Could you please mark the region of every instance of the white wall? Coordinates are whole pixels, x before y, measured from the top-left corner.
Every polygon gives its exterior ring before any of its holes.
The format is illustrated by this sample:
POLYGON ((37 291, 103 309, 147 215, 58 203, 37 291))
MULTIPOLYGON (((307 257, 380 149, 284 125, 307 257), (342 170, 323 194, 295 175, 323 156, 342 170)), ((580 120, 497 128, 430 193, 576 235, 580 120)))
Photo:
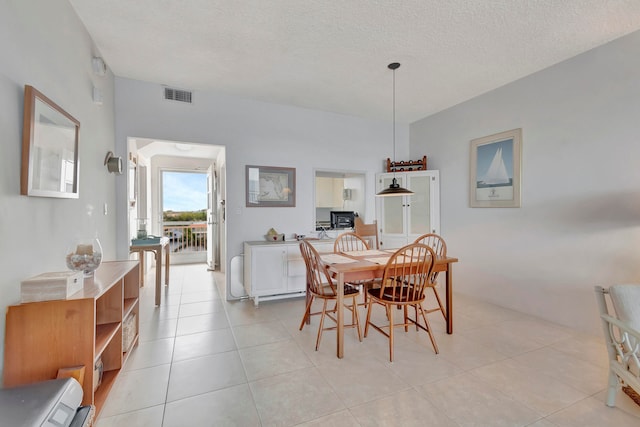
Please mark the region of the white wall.
MULTIPOLYGON (((640 231, 640 31, 415 123, 411 127, 411 158, 427 154, 429 168, 441 170, 441 205, 442 231, 451 254, 461 259, 455 269, 455 290, 589 332, 600 331, 593 289, 597 283, 606 286, 616 283, 640 281, 640 264, 638 260, 640 231), (470 140, 515 128, 523 129, 522 170, 522 208, 468 208, 470 140)), ((465 315, 456 310, 456 317, 465 315)))
MULTIPOLYGON (((392 126, 390 122, 376 121, 289 106, 272 104, 212 93, 194 91, 192 105, 162 100, 162 86, 123 78, 116 78, 116 141, 119 154, 125 155, 127 136, 219 145, 226 147, 226 184, 227 266, 232 257, 242 252, 242 242, 248 240, 261 240, 270 227, 289 235, 295 233, 307 234, 314 229, 314 169, 367 171, 366 191, 369 195, 366 204, 367 218, 374 212, 375 173, 383 171, 385 159, 392 154, 392 126), (296 167, 296 208, 245 208, 245 165, 296 167)), ((408 124, 396 126, 397 136, 397 159, 408 157, 408 124)), ((128 237, 119 225, 118 244, 120 256, 126 256, 128 237)), ((125 194, 125 183, 118 183, 118 194, 125 194)), ((118 207, 118 212, 127 212, 124 203, 118 207)))
POLYGON ((114 149, 113 77, 111 73, 103 77, 93 75, 91 68, 91 56, 99 55, 85 29, 66 0, 24 1, 3 1, 0 7, 0 134, 2 138, 2 153, 0 159, 0 260, 2 271, 0 278, 0 368, 3 354, 6 306, 20 301, 20 281, 43 272, 66 271, 65 252, 77 236, 92 236, 97 232, 103 246, 104 260, 115 260, 115 180, 126 179, 108 173, 103 163, 107 151, 114 149), (60 199, 20 196, 20 185, 23 107, 23 90, 25 84, 32 85, 76 118, 81 123, 79 147, 80 174, 79 199, 60 199), (101 106, 92 103, 92 85, 101 89, 104 95, 104 102, 101 106), (103 215, 103 203, 107 203, 109 214, 103 215))

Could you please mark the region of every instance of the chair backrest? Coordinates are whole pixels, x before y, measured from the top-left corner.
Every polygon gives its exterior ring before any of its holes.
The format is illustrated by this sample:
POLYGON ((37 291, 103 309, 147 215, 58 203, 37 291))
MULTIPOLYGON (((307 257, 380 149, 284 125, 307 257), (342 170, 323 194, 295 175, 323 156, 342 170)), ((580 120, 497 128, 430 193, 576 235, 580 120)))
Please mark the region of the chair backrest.
POLYGON ((306 266, 306 277, 308 290, 318 295, 322 295, 329 296, 337 294, 337 289, 318 253, 314 247, 308 242, 303 240, 300 244, 300 250, 306 266))
POLYGON ((429 279, 432 273, 435 257, 435 253, 429 246, 419 243, 412 243, 397 250, 390 258, 385 266, 380 294, 385 299, 397 302, 414 302, 421 301, 424 297, 425 288, 429 285, 429 279))
MULTIPOLYGON (((437 234, 432 233, 428 233, 418 237, 415 241, 415 243, 421 243, 426 245, 430 247, 434 252, 436 256, 446 256, 447 252, 447 247, 445 242, 443 238, 437 234)), ((439 272, 432 272, 430 279, 432 285, 436 283, 439 272)))
POLYGON ((357 251, 368 250, 369 247, 365 239, 356 234, 351 232, 347 232, 342 234, 338 236, 334 243, 334 252, 338 253, 342 252, 357 251))
POLYGON ((361 237, 368 241, 369 248, 379 249, 379 244, 377 222, 376 220, 369 224, 365 224, 360 217, 356 217, 354 223, 354 232, 361 237))
POLYGON ((436 234, 432 233, 428 233, 421 236, 417 238, 414 242, 424 244, 430 247, 434 252, 438 256, 446 256, 447 252, 447 247, 445 242, 443 238, 436 234))

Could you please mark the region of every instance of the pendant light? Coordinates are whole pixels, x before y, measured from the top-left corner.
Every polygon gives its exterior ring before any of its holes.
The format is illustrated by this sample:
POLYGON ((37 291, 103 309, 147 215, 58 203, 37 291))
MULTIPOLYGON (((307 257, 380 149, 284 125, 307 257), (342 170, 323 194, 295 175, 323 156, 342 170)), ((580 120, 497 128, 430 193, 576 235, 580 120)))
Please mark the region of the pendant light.
MULTIPOLYGON (((409 196, 415 193, 400 186, 397 182, 395 175, 395 169, 394 172, 394 176, 391 183, 389 187, 377 193, 376 196, 380 197, 399 196, 409 196)), ((393 160, 395 164, 395 146, 396 132, 395 127, 396 123, 395 114, 395 70, 400 67, 400 63, 395 62, 388 65, 387 67, 393 71, 393 160)))

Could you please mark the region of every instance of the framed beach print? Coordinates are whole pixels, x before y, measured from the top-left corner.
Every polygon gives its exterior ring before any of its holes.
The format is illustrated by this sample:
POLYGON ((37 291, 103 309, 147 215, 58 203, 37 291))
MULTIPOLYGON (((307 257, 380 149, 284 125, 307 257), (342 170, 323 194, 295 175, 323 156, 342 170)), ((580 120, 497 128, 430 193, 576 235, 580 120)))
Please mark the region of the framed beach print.
POLYGON ((476 139, 471 141, 470 170, 470 207, 520 207, 521 165, 521 159, 522 129, 516 129, 476 139))
POLYGON ((295 207, 295 168, 246 165, 246 207, 295 207))

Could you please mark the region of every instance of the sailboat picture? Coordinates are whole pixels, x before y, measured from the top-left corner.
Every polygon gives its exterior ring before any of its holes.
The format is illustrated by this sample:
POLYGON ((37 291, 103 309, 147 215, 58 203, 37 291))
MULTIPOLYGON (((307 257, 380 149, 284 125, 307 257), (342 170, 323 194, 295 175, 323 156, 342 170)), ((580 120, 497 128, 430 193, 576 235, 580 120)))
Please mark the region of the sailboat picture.
POLYGON ((472 158, 470 182, 471 186, 471 207, 510 207, 519 206, 519 192, 520 129, 498 134, 472 141, 472 158))

